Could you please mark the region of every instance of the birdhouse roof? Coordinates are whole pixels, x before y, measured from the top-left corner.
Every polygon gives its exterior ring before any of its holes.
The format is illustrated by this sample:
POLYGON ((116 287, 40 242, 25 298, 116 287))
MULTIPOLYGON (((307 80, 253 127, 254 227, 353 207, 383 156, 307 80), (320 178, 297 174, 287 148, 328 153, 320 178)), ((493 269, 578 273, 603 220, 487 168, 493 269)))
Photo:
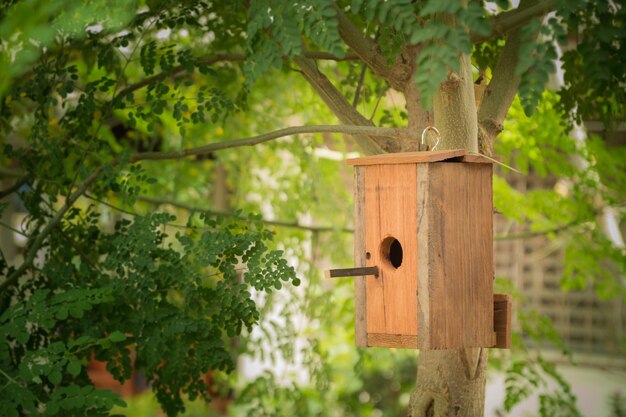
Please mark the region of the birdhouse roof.
POLYGON ((456 149, 452 150, 427 151, 419 152, 414 152, 392 153, 374 155, 365 157, 355 158, 347 160, 347 164, 356 166, 371 165, 410 164, 417 163, 430 163, 447 161, 452 162, 483 163, 492 163, 492 161, 486 157, 478 154, 470 154, 466 149, 456 149))

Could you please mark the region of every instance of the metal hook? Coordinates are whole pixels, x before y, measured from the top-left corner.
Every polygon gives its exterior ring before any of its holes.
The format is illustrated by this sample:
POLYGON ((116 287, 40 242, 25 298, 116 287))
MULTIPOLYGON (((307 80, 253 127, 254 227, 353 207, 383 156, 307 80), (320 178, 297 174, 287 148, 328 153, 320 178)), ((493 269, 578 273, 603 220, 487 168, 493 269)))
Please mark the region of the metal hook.
POLYGON ((431 150, 434 151, 437 147, 440 141, 441 137, 441 135, 437 128, 433 126, 427 126, 423 131, 421 137, 421 145, 425 145, 425 139, 426 133, 430 130, 434 131, 437 136, 437 141, 431 150))

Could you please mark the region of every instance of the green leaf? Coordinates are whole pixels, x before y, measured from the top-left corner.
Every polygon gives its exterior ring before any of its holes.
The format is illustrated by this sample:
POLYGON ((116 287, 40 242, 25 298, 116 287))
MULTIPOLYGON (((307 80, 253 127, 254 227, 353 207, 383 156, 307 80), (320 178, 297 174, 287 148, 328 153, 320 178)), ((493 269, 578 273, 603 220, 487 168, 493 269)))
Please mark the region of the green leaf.
POLYGON ((82 366, 81 362, 77 360, 70 360, 68 363, 67 368, 66 368, 68 373, 73 376, 77 376, 81 373, 82 366))
POLYGON ((67 308, 63 308, 58 309, 55 317, 59 320, 66 320, 68 317, 68 313, 69 313, 67 308))
POLYGON ((124 341, 126 338, 125 334, 119 331, 114 331, 108 337, 111 342, 115 343, 124 341))
POLYGON ((53 368, 49 374, 48 373, 48 378, 51 383, 57 385, 55 384, 60 384, 62 380, 62 374, 58 368, 53 368))

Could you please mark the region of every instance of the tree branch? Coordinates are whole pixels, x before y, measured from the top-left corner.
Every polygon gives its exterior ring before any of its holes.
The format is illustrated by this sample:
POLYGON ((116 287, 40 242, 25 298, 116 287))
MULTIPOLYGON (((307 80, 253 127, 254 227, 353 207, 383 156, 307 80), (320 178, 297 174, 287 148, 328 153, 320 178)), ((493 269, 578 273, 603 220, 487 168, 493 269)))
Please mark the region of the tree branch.
MULTIPOLYGON (((302 56, 310 59, 317 60, 325 60, 342 62, 343 61, 352 61, 359 60, 359 58, 356 54, 352 53, 346 53, 343 57, 339 57, 327 52, 319 51, 303 51, 302 56)), ((284 58, 287 59, 287 57, 284 58)))
POLYGON ((24 173, 20 171, 5 167, 0 167, 0 175, 8 177, 18 178, 24 176, 24 173))
POLYGON ((6 189, 2 190, 0 190, 0 200, 20 189, 24 184, 28 183, 28 182, 30 178, 29 176, 25 176, 21 178, 17 180, 16 180, 14 184, 6 189))
POLYGON ((337 16, 339 34, 346 44, 357 54, 359 58, 369 66, 375 74, 383 76, 388 73, 389 68, 386 57, 379 52, 377 44, 372 40, 364 36, 358 28, 353 24, 340 7, 333 5, 337 16))
MULTIPOLYGON (((508 36, 503 50, 493 71, 493 76, 483 95, 478 114, 480 150, 490 156, 494 140, 503 128, 502 124, 515 97, 521 80, 516 71, 521 43, 521 30, 517 29, 508 36)), ((522 11, 534 7, 537 0, 527 0, 521 2, 518 10, 522 11)))
POLYGON ((544 15, 553 10, 558 0, 542 0, 526 8, 521 5, 517 8, 494 16, 490 19, 492 30, 489 35, 483 36, 472 34, 471 39, 472 43, 482 43, 506 34, 518 28, 534 18, 544 15))
MULTIPOLYGON (((175 200, 163 199, 147 196, 137 196, 138 200, 157 205, 168 205, 190 211, 201 211, 214 216, 222 216, 239 219, 240 220, 248 220, 247 216, 243 216, 230 212, 211 210, 209 210, 176 201, 175 200)), ((281 227, 293 228, 303 230, 314 232, 334 232, 353 233, 355 230, 348 228, 336 228, 329 226, 314 226, 304 225, 297 222, 291 222, 275 220, 260 219, 265 224, 281 227)))
POLYGON ((232 148, 255 145, 291 135, 307 133, 339 133, 355 135, 370 135, 378 138, 385 137, 390 139, 397 138, 402 136, 402 130, 394 128, 385 128, 372 126, 334 125, 315 125, 311 126, 299 126, 289 127, 271 132, 252 137, 214 143, 192 148, 177 151, 165 152, 144 152, 133 154, 128 161, 132 163, 144 160, 162 160, 179 159, 191 156, 207 154, 216 151, 232 148))
POLYGON ((567 230, 568 229, 583 224, 577 221, 573 221, 553 228, 542 230, 530 231, 517 233, 513 234, 499 235, 495 235, 494 238, 495 241, 504 241, 511 240, 524 239, 536 237, 543 236, 550 234, 557 233, 567 230))
POLYGON ((391 66, 388 62, 388 58, 381 53, 378 44, 371 39, 364 36, 340 8, 335 3, 334 7, 338 23, 339 34, 344 41, 356 54, 365 63, 371 68, 374 73, 389 82, 392 88, 401 91, 405 83, 412 79, 414 74, 414 59, 408 59, 403 54, 399 54, 391 66))
POLYGON ((33 238, 29 239, 29 249, 21 265, 0 284, 0 293, 3 293, 9 287, 15 284, 18 280, 32 264, 41 245, 54 228, 59 224, 63 217, 72 206, 77 199, 94 183, 103 169, 103 166, 95 170, 66 200, 62 208, 58 210, 50 221, 46 225, 40 233, 34 237, 34 241, 30 242, 33 238))
MULTIPOLYGON (((441 133, 442 139, 438 149, 467 149, 470 153, 478 151, 478 138, 477 119, 471 61, 469 54, 459 54, 458 59, 458 69, 454 71, 447 71, 447 75, 444 81, 440 83, 433 97, 432 109, 434 114, 434 124, 441 133)), ((442 14, 442 15, 434 17, 448 27, 454 27, 460 24, 456 16, 442 14)))
POLYGON ((3 227, 11 231, 24 237, 29 238, 29 235, 15 228, 10 225, 0 221, 0 227, 3 227))
MULTIPOLYGON (((136 83, 130 85, 123 89, 118 93, 117 98, 124 97, 140 89, 156 82, 182 74, 187 71, 187 67, 181 65, 171 69, 170 71, 165 71, 146 78, 136 83)), ((233 53, 229 54, 217 54, 208 56, 197 61, 198 64, 211 65, 221 62, 243 62, 246 57, 244 54, 233 53)), ((349 61, 359 59, 357 55, 353 54, 347 54, 343 57, 338 57, 332 54, 326 52, 308 51, 303 54, 310 59, 319 60, 349 61)))
POLYGON ((365 62, 362 66, 360 74, 355 91, 355 93, 352 104, 352 107, 357 108, 359 102, 361 90, 364 82, 367 68, 367 64, 366 66, 365 62))
MULTIPOLYGON (((434 123, 434 117, 433 110, 425 110, 422 105, 419 92, 415 81, 413 80, 406 83, 402 92, 405 98, 405 107, 407 111, 408 121, 407 126, 408 130, 412 132, 421 133, 429 124, 434 123)), ((421 150, 419 137, 416 137, 415 140, 408 141, 403 147, 403 151, 417 151, 421 150)))
MULTIPOLYGON (((170 71, 165 71, 148 77, 136 83, 130 85, 123 89, 117 94, 116 98, 124 97, 144 87, 159 81, 182 74, 187 71, 187 67, 181 65, 171 69, 170 71)), ((218 62, 242 62, 245 58, 245 54, 216 54, 204 58, 197 61, 197 64, 212 65, 218 62)))
MULTIPOLYGON (((168 199, 163 199, 147 196, 137 196, 138 200, 157 205, 168 205, 190 211, 202 211, 219 217, 219 215, 243 220, 247 220, 246 216, 241 216, 230 212, 210 210, 168 199)), ((530 238, 544 236, 555 233, 558 233, 583 224, 577 221, 573 221, 550 229, 522 232, 513 234, 495 235, 494 241, 504 241, 530 238)), ((289 222, 277 220, 272 220, 262 219, 261 221, 266 224, 281 227, 295 228, 315 232, 333 232, 354 233, 354 229, 345 227, 341 228, 335 228, 328 226, 309 226, 300 224, 296 222, 289 222)))
MULTIPOLYGON (((347 125, 369 127, 374 127, 374 123, 367 119, 356 110, 334 86, 325 75, 318 70, 315 62, 309 59, 301 57, 295 57, 294 61, 302 70, 303 76, 329 108, 343 124, 347 125)), ((375 154, 395 151, 394 144, 395 141, 391 138, 384 140, 380 136, 375 137, 365 131, 362 135, 355 136, 356 141, 366 154, 375 154)))

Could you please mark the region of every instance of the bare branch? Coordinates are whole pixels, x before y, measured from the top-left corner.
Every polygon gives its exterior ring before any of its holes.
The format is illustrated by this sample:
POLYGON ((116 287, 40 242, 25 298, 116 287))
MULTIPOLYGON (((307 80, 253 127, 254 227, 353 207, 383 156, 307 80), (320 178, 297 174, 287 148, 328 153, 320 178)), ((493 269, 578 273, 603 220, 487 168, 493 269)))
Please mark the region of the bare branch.
POLYGON ((79 185, 75 192, 70 195, 66 200, 64 205, 55 214, 39 234, 37 234, 31 244, 32 236, 29 240, 29 249, 21 265, 0 284, 0 293, 4 292, 8 288, 16 283, 17 281, 26 271, 32 264, 40 248, 44 241, 55 227, 59 224, 63 217, 72 206, 77 199, 94 183, 104 168, 100 167, 95 170, 83 183, 79 185))
MULTIPOLYGON (((200 211, 215 216, 222 216, 244 220, 248 220, 248 217, 229 212, 212 210, 208 210, 204 208, 194 206, 176 201, 175 200, 163 199, 147 196, 137 196, 138 200, 157 205, 168 205, 190 211, 200 211)), ((331 232, 354 233, 353 229, 347 228, 336 228, 329 226, 314 226, 304 225, 297 222, 291 222, 275 220, 260 219, 265 224, 280 227, 292 228, 315 232, 331 232)))
POLYGON ((191 156, 208 154, 215 151, 232 148, 255 145, 291 135, 309 133, 338 133, 349 134, 359 136, 364 135, 368 135, 379 138, 383 137, 391 139, 401 137, 403 133, 401 129, 370 126, 336 125, 316 125, 312 126, 298 126, 290 127, 247 138, 213 143, 202 146, 176 151, 166 152, 147 152, 137 153, 131 156, 129 160, 132 163, 144 160, 164 160, 179 159, 191 156))
POLYGON ((481 36, 473 34, 471 38, 472 43, 480 43, 485 42, 513 31, 517 29, 532 19, 546 14, 553 10, 558 0, 542 0, 528 7, 521 6, 512 10, 498 14, 490 19, 492 30, 490 34, 485 36, 481 36))

